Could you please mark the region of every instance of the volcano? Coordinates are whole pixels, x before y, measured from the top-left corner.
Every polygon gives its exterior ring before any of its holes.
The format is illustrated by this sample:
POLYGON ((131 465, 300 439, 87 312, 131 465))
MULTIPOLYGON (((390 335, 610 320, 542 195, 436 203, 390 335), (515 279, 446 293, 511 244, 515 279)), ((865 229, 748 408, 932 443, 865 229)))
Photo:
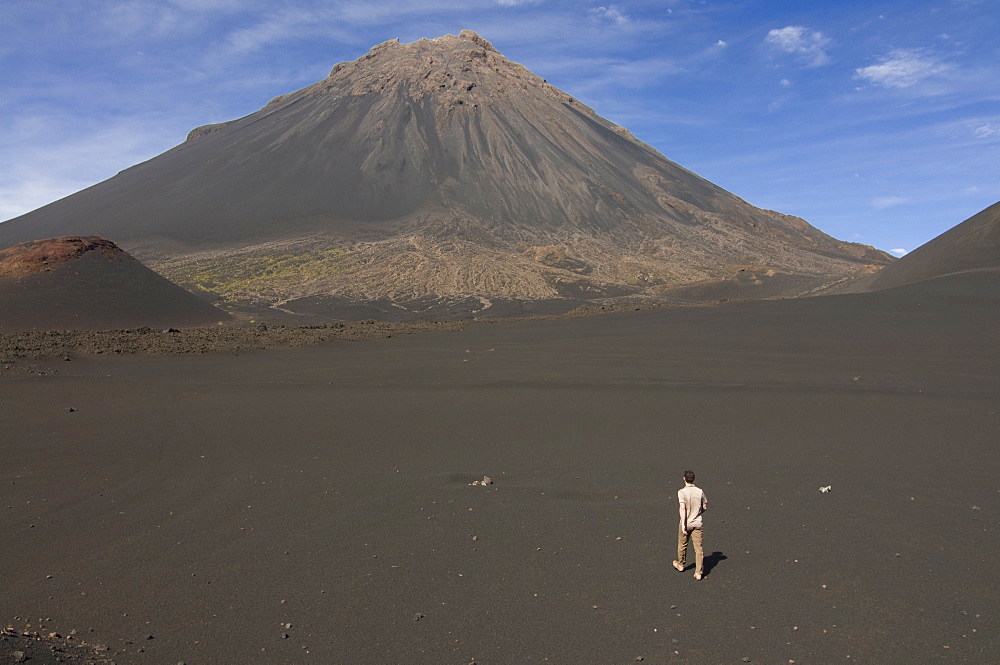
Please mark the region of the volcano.
POLYGON ((757 208, 669 160, 571 96, 498 53, 490 43, 469 30, 459 34, 411 43, 385 42, 354 62, 337 64, 323 81, 275 99, 248 117, 192 130, 183 144, 92 187, 0 225, 0 247, 41 237, 97 233, 112 238, 155 270, 187 288, 207 290, 228 301, 295 312, 369 303, 417 312, 444 302, 471 302, 473 310, 500 301, 527 303, 635 298, 669 299, 676 292, 745 297, 802 295, 889 263, 892 257, 871 247, 835 240, 799 218, 757 208))
POLYGON ((181 327, 207 326, 228 319, 229 315, 181 288, 144 266, 108 239, 96 237, 62 237, 22 243, 0 252, 0 332, 36 330, 103 329, 176 326, 181 327))

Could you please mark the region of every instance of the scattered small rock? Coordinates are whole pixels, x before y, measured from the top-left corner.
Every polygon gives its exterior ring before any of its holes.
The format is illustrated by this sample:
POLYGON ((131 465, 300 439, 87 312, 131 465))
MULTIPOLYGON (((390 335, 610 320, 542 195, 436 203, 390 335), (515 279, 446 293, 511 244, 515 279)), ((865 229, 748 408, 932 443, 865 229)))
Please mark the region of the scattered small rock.
POLYGON ((70 407, 66 410, 71 413, 78 411, 77 410, 77 409, 73 407, 70 407))
POLYGON ((751 658, 746 656, 741 659, 743 661, 741 662, 747 663, 751 662, 751 658))
POLYGON ((15 651, 10 655, 15 663, 23 663, 27 660, 27 656, 25 652, 21 651, 15 651))
POLYGON ((425 615, 421 613, 416 613, 413 618, 414 621, 419 621, 424 618, 425 618, 425 615))
POLYGON ((818 489, 822 493, 828 493, 833 490, 831 485, 826 485, 828 486, 823 486, 818 489))

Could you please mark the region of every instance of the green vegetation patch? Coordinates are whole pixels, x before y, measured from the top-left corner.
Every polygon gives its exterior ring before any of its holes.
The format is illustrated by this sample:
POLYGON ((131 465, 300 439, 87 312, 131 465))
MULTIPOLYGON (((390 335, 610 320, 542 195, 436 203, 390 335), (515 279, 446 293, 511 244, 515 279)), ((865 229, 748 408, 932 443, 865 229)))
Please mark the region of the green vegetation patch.
POLYGON ((315 252, 266 255, 254 254, 228 255, 210 259, 203 258, 188 260, 183 259, 162 264, 158 268, 167 278, 188 288, 210 292, 226 297, 266 291, 282 291, 351 271, 356 266, 349 251, 340 247, 315 252))

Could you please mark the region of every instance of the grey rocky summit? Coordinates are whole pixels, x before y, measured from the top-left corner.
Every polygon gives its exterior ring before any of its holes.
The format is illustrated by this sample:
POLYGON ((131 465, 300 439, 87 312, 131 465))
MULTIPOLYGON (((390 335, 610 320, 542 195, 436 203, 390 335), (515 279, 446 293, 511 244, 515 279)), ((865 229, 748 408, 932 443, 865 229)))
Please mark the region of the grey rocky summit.
POLYGON ((169 277, 191 289, 214 292, 232 301, 253 300, 285 308, 326 296, 341 302, 409 302, 448 299, 537 301, 558 298, 601 300, 625 297, 664 297, 686 287, 692 300, 714 293, 704 285, 728 283, 762 295, 796 295, 892 260, 881 251, 831 238, 799 218, 757 208, 669 160, 593 110, 502 55, 475 32, 409 43, 385 42, 354 62, 337 64, 326 79, 276 99, 248 117, 194 129, 183 144, 88 189, 0 226, 0 248, 22 240, 75 233, 102 233, 169 277))

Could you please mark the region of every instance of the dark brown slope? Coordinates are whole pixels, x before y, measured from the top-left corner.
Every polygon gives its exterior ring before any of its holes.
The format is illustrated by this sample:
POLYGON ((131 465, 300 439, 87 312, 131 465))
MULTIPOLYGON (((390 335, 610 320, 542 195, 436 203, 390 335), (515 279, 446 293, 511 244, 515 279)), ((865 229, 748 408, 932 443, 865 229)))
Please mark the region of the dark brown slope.
POLYGON ((1000 271, 1000 201, 980 212, 915 250, 876 274, 868 286, 868 290, 880 290, 959 273, 984 270, 1000 271))
POLYGON ((110 241, 99 237, 64 237, 25 243, 0 251, 0 331, 64 329, 97 329, 211 325, 229 316, 145 267, 110 241))
POLYGON ((118 665, 200 664, 580 664, 739 665, 743 663, 996 665, 1000 576, 996 445, 1000 396, 1000 311, 996 289, 969 300, 948 296, 945 284, 964 294, 1000 277, 983 271, 870 294, 658 310, 563 321, 471 325, 465 331, 253 353, 35 363, 45 378, 0 363, 0 426, 3 448, 0 622, 103 644, 118 665), (690 465, 711 499, 704 535, 709 572, 701 582, 672 570, 678 477, 690 465), (490 487, 469 485, 487 474, 495 481, 490 487))
POLYGON ((326 293, 353 300, 480 297, 531 299, 651 294, 683 283, 727 277, 746 266, 827 281, 891 259, 873 248, 834 240, 798 218, 756 208, 681 167, 518 64, 510 62, 474 33, 465 33, 407 44, 386 42, 355 62, 337 65, 326 80, 276 99, 251 116, 194 130, 184 144, 90 188, 0 226, 0 246, 42 235, 98 232, 114 237, 155 268, 186 286, 202 285, 228 297, 278 303, 326 293))

